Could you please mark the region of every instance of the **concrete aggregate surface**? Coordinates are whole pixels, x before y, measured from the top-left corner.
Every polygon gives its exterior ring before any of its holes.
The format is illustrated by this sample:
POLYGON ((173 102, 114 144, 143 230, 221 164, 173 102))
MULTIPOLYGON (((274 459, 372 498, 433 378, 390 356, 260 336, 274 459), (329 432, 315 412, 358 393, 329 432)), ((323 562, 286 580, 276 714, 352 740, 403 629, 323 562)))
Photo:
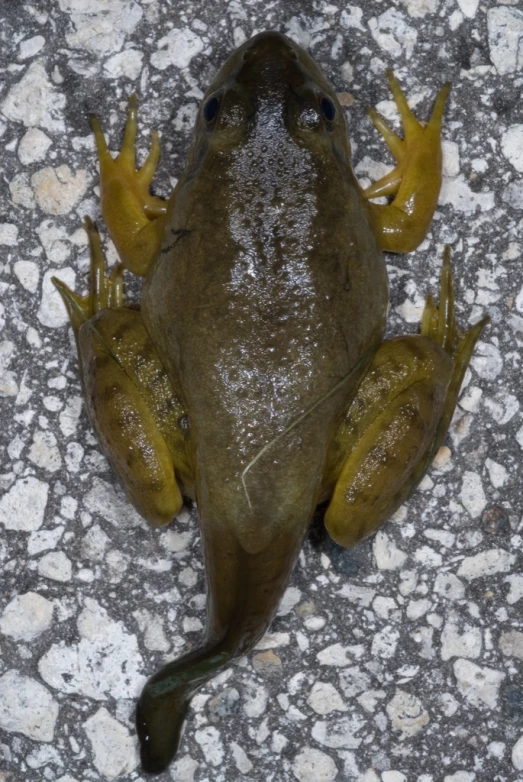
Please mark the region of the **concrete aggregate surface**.
MULTIPOLYGON (((389 334, 416 333, 426 294, 436 293, 444 243, 452 245, 459 322, 464 329, 488 313, 491 320, 476 350, 446 443, 418 490, 377 535, 349 551, 333 544, 316 518, 275 621, 257 648, 207 685, 194 697, 177 761, 157 779, 181 782, 342 782, 521 782, 523 778, 523 424, 521 383, 523 339, 523 8, 519 0, 369 0, 365 3, 238 0, 3 0, 0 10, 0 582, 0 782, 76 782, 151 779, 140 771, 134 725, 135 700, 149 674, 200 641, 205 621, 205 583, 195 510, 186 507, 167 529, 150 530, 128 503, 99 449, 82 402, 74 342, 66 313, 50 281, 55 274, 76 290, 86 290, 88 257, 83 215, 98 221, 111 264, 117 259, 100 219, 98 172, 88 113, 98 113, 114 151, 120 144, 127 97, 135 91, 140 101, 139 157, 146 153, 151 130, 160 129, 163 152, 153 190, 167 197, 182 169, 203 90, 228 54, 250 36, 267 28, 284 32, 310 51, 345 101, 356 175, 364 185, 380 177, 393 161, 365 113, 372 105, 398 127, 384 72, 393 67, 419 118, 426 118, 438 89, 446 79, 453 84, 444 124, 444 182, 437 211, 425 242, 412 254, 387 257, 391 294, 389 334)), ((128 275, 127 296, 138 302, 140 282, 128 275)))

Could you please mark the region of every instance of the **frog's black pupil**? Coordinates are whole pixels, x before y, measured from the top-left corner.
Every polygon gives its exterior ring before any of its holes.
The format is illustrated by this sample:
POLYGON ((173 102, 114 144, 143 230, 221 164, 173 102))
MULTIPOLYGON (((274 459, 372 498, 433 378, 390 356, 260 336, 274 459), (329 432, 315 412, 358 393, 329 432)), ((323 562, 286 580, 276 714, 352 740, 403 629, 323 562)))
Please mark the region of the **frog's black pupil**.
POLYGON ((324 116, 327 121, 331 122, 335 119, 336 113, 336 109, 333 103, 329 98, 323 97, 320 103, 321 109, 324 116))
POLYGON ((218 112, 219 104, 219 99, 215 96, 210 98, 207 102, 204 107, 203 112, 204 119, 208 122, 212 122, 216 117, 218 112))

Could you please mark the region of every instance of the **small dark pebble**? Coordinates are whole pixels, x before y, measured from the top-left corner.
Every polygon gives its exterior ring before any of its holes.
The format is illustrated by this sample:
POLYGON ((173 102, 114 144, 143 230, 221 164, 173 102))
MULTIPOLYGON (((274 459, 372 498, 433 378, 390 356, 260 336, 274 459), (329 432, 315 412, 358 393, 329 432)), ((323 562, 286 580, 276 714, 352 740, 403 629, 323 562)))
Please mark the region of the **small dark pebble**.
POLYGON ((519 726, 523 726, 523 686, 512 684, 507 684, 501 691, 501 710, 508 718, 519 726))
POLYGON ((506 512, 504 508, 498 505, 493 505, 485 510, 482 515, 482 525, 486 532, 498 535, 507 535, 511 534, 511 527, 508 513, 506 512))

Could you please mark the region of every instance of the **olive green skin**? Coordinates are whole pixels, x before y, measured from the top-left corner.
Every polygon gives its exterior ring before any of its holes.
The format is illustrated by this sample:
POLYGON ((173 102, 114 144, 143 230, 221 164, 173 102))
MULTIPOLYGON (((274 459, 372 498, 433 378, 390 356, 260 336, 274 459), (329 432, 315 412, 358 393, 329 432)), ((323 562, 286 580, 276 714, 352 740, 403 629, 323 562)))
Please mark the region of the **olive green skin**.
POLYGON ((267 629, 287 584, 322 489, 322 481, 331 440, 383 335, 388 299, 385 265, 372 228, 370 211, 350 167, 350 150, 342 111, 335 93, 311 58, 298 46, 277 33, 265 33, 243 45, 228 59, 205 95, 220 95, 220 112, 214 125, 199 116, 187 167, 175 191, 162 251, 146 279, 141 310, 149 334, 185 406, 208 585, 208 616, 205 647, 244 654, 267 629), (242 473, 262 449, 324 396, 324 401, 263 455, 242 480, 242 473), (336 122, 328 122, 319 108, 323 94, 336 106, 336 122), (350 374, 336 393, 328 393, 350 374))

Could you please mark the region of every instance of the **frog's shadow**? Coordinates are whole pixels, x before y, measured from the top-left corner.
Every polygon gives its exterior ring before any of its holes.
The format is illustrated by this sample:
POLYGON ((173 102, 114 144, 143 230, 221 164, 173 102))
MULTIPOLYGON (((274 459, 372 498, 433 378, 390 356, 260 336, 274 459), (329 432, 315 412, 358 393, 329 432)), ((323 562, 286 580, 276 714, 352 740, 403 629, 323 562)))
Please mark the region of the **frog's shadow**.
POLYGON ((325 554, 329 559, 333 570, 338 574, 353 578, 365 576, 371 573, 373 568, 372 555, 372 538, 368 538, 350 548, 340 546, 334 542, 327 532, 324 522, 324 515, 329 503, 323 503, 317 507, 310 526, 307 538, 309 544, 317 554, 325 554))

